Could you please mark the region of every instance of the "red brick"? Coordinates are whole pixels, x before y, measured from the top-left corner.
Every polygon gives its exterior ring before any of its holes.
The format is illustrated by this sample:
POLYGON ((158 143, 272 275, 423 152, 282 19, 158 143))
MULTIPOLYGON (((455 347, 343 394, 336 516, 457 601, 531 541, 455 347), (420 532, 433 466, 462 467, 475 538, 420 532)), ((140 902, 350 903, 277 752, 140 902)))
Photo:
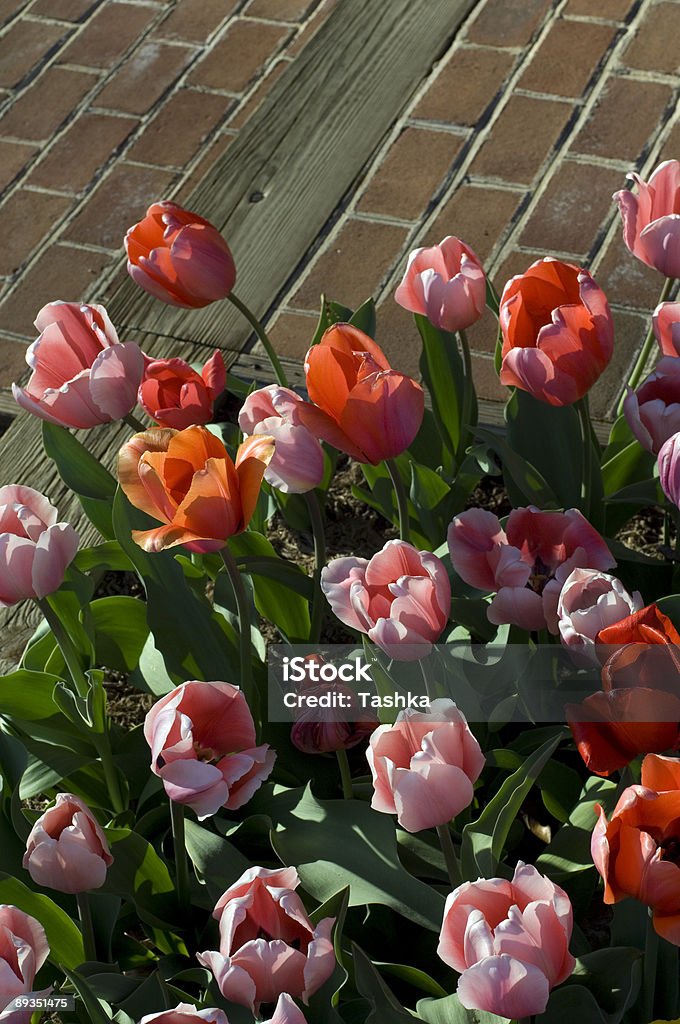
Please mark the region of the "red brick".
POLYGON ((404 309, 394 301, 393 291, 382 300, 377 309, 376 328, 376 340, 383 349, 392 365, 400 372, 419 377, 419 360, 421 352, 421 342, 412 314, 404 309))
POLYGON ((236 93, 243 91, 267 62, 279 49, 289 35, 290 30, 284 27, 253 22, 239 21, 228 28, 226 35, 201 61, 192 72, 190 78, 191 83, 215 89, 220 89, 236 93))
POLYGON ((603 288, 610 302, 632 307, 651 310, 657 305, 664 280, 660 274, 634 257, 625 245, 619 219, 616 234, 609 244, 595 275, 599 285, 603 288))
POLYGON ((60 62, 95 68, 108 68, 113 66, 150 24, 155 14, 152 8, 108 1, 100 7, 84 28, 60 56, 60 62))
POLYGON ((316 311, 319 307, 320 296, 322 292, 332 299, 354 308, 376 293, 382 282, 399 257, 407 235, 406 229, 398 226, 353 219, 347 221, 339 233, 326 250, 321 253, 310 273, 291 301, 292 306, 316 311))
POLYGON ((20 20, 13 24, 3 38, 0 50, 0 86, 13 87, 18 85, 56 46, 59 40, 63 38, 65 31, 63 26, 20 20))
POLYGON ((171 173, 162 170, 131 165, 121 162, 112 171, 87 201, 67 230, 66 238, 73 241, 115 249, 121 248, 126 229, 142 218, 147 208, 152 202, 165 198, 173 177, 171 173))
POLYGON ((100 0, 38 0, 31 8, 30 15, 40 15, 51 18, 67 21, 80 22, 84 17, 100 0))
POLYGON ((182 46, 167 44, 150 39, 134 51, 114 75, 97 98, 97 106, 140 115, 146 113, 181 74, 193 56, 193 51, 182 46))
POLYGON ((517 47, 526 46, 552 6, 552 0, 489 0, 481 6, 480 13, 468 31, 467 38, 472 42, 494 46, 517 47))
POLYGON ((271 66, 266 75, 261 81, 247 101, 240 103, 234 115, 229 121, 229 128, 240 129, 261 105, 282 73, 290 66, 290 62, 282 58, 271 66))
POLYGON ((304 20, 318 2, 318 0, 250 0, 243 13, 250 17, 256 17, 285 22, 300 22, 304 20))
POLYGON ((471 359, 473 375, 478 398, 482 400, 506 403, 509 396, 509 390, 501 385, 499 379, 492 354, 485 355, 473 354, 471 359))
POLYGON ((366 212, 381 213, 407 219, 414 219, 422 213, 438 189, 455 160, 464 140, 447 132, 440 132, 416 128, 406 128, 391 147, 384 160, 369 184, 359 204, 359 209, 366 212))
POLYGON ((95 174, 116 152, 138 123, 137 119, 85 112, 79 116, 50 150, 45 158, 34 168, 29 179, 31 184, 77 192, 85 187, 92 179, 95 174))
POLYGON ((298 54, 311 40, 318 32, 323 25, 328 19, 339 2, 339 0, 322 0, 301 32, 295 38, 291 44, 287 49, 287 55, 292 57, 298 54))
POLYGON ((18 341, 0 339, 0 387, 9 388, 12 383, 20 381, 29 371, 25 360, 26 352, 26 345, 18 341))
POLYGON ((314 316, 309 316, 297 313, 283 312, 278 317, 272 327, 268 327, 268 333, 276 352, 283 356, 302 359, 308 350, 315 331, 317 322, 314 316))
POLYGON ((543 258, 543 253, 539 251, 524 251, 513 249, 502 254, 503 260, 492 276, 494 286, 500 297, 506 283, 513 277, 524 273, 535 262, 543 258))
POLYGON ((15 192, 5 201, 0 212, 3 228, 3 244, 0 248, 0 275, 9 275, 15 272, 33 253, 43 238, 53 229, 55 222, 65 214, 72 201, 65 197, 33 192, 21 189, 15 192))
POLYGON ((176 166, 181 167, 190 161, 210 133, 223 118, 232 103, 223 97, 182 88, 171 96, 152 120, 146 124, 143 132, 126 155, 131 159, 166 166, 176 166))
POLYGON ((665 110, 669 105, 673 96, 670 86, 621 77, 610 79, 594 111, 578 135, 572 147, 575 151, 605 157, 635 161, 644 150, 650 137, 656 135, 665 110), (625 131, 620 130, 625 124, 625 131))
POLYGON ((616 342, 611 362, 590 393, 589 400, 591 416, 601 419, 608 417, 613 418, 619 398, 623 390, 635 357, 639 350, 645 337, 648 326, 647 318, 630 312, 614 311, 613 315, 614 319, 616 342))
POLYGON ((415 109, 413 117, 471 126, 475 124, 496 96, 515 63, 515 56, 502 50, 461 47, 454 51, 452 56, 442 68, 415 109))
POLYGON ((613 26, 579 22, 557 21, 551 28, 519 82, 521 88, 562 96, 580 97, 596 71, 614 37, 616 30, 613 26))
POLYGON ((183 203, 191 196, 198 184, 232 142, 236 135, 226 133, 217 135, 212 141, 178 191, 176 197, 178 202, 183 203))
POLYGON ((466 331, 466 333, 471 350, 478 353, 493 354, 495 351, 498 334, 498 321, 494 314, 486 307, 481 318, 466 331))
POLYGON ((574 110, 570 104, 521 96, 512 96, 492 127, 491 132, 471 166, 470 174, 499 178, 507 181, 527 184, 531 182, 555 145, 574 110))
POLYGON ((0 191, 11 183, 27 162, 36 151, 36 147, 20 143, 15 143, 0 141, 0 191))
POLYGON ((680 66, 677 47, 673 42, 680 34, 680 6, 676 3, 658 3, 649 6, 644 19, 622 57, 622 62, 629 67, 671 74, 676 74, 680 66))
POLYGON ((12 106, 0 120, 0 134, 36 142, 52 135, 95 84, 96 80, 91 74, 53 67, 46 70, 40 77, 12 106))
POLYGON ((505 231, 523 198, 522 194, 512 191, 490 187, 464 185, 459 187, 449 201, 443 205, 435 221, 424 239, 417 241, 417 245, 434 245, 447 235, 455 235, 467 243, 475 252, 481 260, 486 260, 505 231))
POLYGON ((92 297, 90 290, 102 271, 111 261, 111 254, 88 251, 61 244, 54 244, 44 250, 34 264, 21 278, 13 290, 0 305, 0 323, 4 329, 23 336, 28 340, 36 336, 33 322, 39 309, 48 302, 59 299, 67 301, 81 301, 92 297))
MULTIPOLYGON (((612 20, 625 21, 637 0, 597 0, 596 12, 598 17, 612 20)), ((569 0, 563 14, 570 16, 577 16, 581 15, 590 16, 595 13, 592 0, 569 0)))
POLYGON ((237 5, 236 0, 182 0, 165 18, 158 27, 157 35, 163 38, 180 40, 192 43, 203 44, 224 22, 233 12, 237 5))
POLYGON ((583 257, 590 251, 604 220, 612 211, 611 195, 620 183, 620 173, 600 166, 583 164, 567 161, 561 165, 542 196, 520 238, 521 244, 537 249, 546 249, 571 253, 583 257))
POLYGON ((680 159, 680 122, 677 122, 672 128, 661 150, 659 157, 659 161, 670 159, 680 159))

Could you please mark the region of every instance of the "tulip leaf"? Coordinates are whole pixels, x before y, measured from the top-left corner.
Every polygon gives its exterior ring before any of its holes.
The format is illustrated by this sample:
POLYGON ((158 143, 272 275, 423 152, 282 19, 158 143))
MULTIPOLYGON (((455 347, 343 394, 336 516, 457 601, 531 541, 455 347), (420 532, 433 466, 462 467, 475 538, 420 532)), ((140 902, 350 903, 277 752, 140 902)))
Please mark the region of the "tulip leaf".
POLYGON ((69 489, 78 495, 85 513, 98 531, 108 539, 113 539, 113 530, 111 522, 111 503, 117 486, 114 478, 107 470, 67 428, 44 421, 42 425, 43 442, 46 453, 55 463, 60 476, 69 489))
POLYGON ((313 336, 310 342, 310 347, 318 344, 326 331, 335 324, 341 322, 350 322, 354 312, 348 307, 336 302, 327 299, 325 295, 322 295, 319 319, 313 336))
POLYGON ((419 1018, 427 1024, 507 1024, 508 1018, 500 1017, 494 1014, 478 1010, 468 1010, 463 1007, 455 993, 444 998, 438 999, 427 998, 419 1001, 416 1008, 419 1018))
POLYGON ((112 1010, 108 1003, 96 996, 92 990, 88 981, 79 973, 70 971, 64 968, 64 973, 80 998, 87 1013, 90 1024, 110 1024, 112 1017, 112 1010))
POLYGON ((65 911, 48 897, 34 892, 17 879, 0 872, 0 903, 13 905, 37 919, 45 930, 50 948, 50 960, 63 968, 73 968, 83 963, 84 955, 82 936, 78 928, 65 911))
POLYGON ((0 677, 0 714, 28 721, 49 718, 59 712, 53 698, 54 689, 61 677, 52 674, 19 669, 13 673, 0 677))
MULTIPOLYGON (((279 558, 271 542, 260 533, 248 531, 230 539, 230 549, 236 558, 254 556, 268 559, 266 574, 259 574, 256 568, 245 569, 252 579, 255 604, 259 613, 278 628, 285 640, 291 643, 304 642, 309 638, 310 620, 308 601, 287 584, 293 574, 308 582, 308 578, 298 567, 279 558), (278 577, 273 574, 277 560, 282 567, 278 577)), ((219 575, 216 586, 223 580, 229 585, 224 573, 219 575)))
POLYGON ((250 862, 232 843, 188 818, 185 822, 185 835, 187 852, 201 880, 205 882, 211 894, 217 899, 228 888, 251 866, 250 862))
POLYGON ((83 573, 90 573, 94 571, 132 571, 133 567, 129 559, 116 540, 109 540, 92 547, 82 549, 77 553, 72 565, 83 573))
POLYGON ((174 884, 165 862, 145 839, 130 829, 109 827, 105 830, 114 860, 108 870, 103 892, 111 893, 132 900, 141 919, 153 925, 176 924, 177 910, 174 884))
POLYGON ((471 422, 465 423, 465 408, 473 409, 469 402, 466 407, 466 389, 472 386, 471 382, 466 381, 464 365, 458 347, 458 341, 454 334, 438 329, 423 315, 415 313, 415 321, 422 340, 422 353, 420 361, 421 373, 431 399, 433 414, 443 442, 455 463, 461 462, 463 454, 462 447, 467 436, 467 427, 475 425, 471 422))
POLYGON ((551 994, 545 1013, 536 1017, 536 1024, 562 1024, 566 1020, 570 1021, 579 1019, 606 1024, 618 1024, 633 1005, 640 989, 642 973, 642 954, 639 949, 627 947, 615 947, 597 950, 578 959, 573 973, 565 983, 551 994))
POLYGON ((516 507, 527 503, 536 505, 543 510, 561 508, 561 503, 544 477, 535 466, 516 452, 499 433, 478 426, 475 432, 500 459, 503 467, 505 483, 509 493, 514 494, 513 503, 516 507))
POLYGON ((122 595, 102 598, 92 602, 91 609, 95 635, 95 647, 97 663, 127 674, 136 668, 149 633, 145 603, 136 598, 122 595))
POLYGON ((356 327, 371 338, 375 340, 376 332, 376 311, 374 299, 370 296, 365 302, 360 305, 352 315, 349 320, 350 324, 356 327))
POLYGON ((352 943, 352 954, 354 966, 354 974, 357 988, 373 1009, 366 1019, 366 1024, 413 1024, 413 1017, 398 1001, 389 988, 372 962, 356 943, 352 943))

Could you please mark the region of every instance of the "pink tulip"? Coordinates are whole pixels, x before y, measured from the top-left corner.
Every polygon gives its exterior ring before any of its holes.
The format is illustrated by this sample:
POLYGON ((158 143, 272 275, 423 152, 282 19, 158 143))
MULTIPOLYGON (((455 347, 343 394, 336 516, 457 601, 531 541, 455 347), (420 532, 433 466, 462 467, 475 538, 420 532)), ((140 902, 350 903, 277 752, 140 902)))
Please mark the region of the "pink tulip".
POLYGON ((199 1010, 192 1004, 180 1003, 173 1009, 147 1015, 142 1018, 139 1024, 229 1024, 226 1014, 221 1009, 209 1009, 199 1010))
POLYGON ((475 782, 484 767, 485 757, 464 716, 450 699, 439 699, 431 702, 429 712, 419 712, 408 709, 400 712, 394 724, 380 726, 371 736, 367 757, 373 778, 374 792, 371 805, 375 810, 396 815, 401 826, 411 833, 447 823, 472 803, 475 782))
POLYGON ((655 309, 652 317, 654 333, 660 347, 663 356, 675 357, 680 356, 680 302, 675 302, 662 302, 655 309))
POLYGON ((181 430, 192 425, 203 425, 212 419, 214 402, 224 390, 226 385, 226 370, 221 352, 215 351, 199 373, 181 358, 149 361, 138 394, 139 403, 149 416, 162 426, 181 430))
POLYGON ((28 837, 23 866, 37 885, 44 886, 66 893, 80 893, 101 887, 105 882, 107 870, 113 860, 105 834, 89 808, 76 796, 66 793, 57 794, 55 804, 42 814, 35 823, 28 837))
POLYGON ((658 454, 657 465, 658 463, 659 482, 666 497, 676 506, 680 507, 680 433, 676 433, 663 444, 658 454))
POLYGON ((457 993, 461 1004, 467 1009, 476 1009, 516 1020, 544 1012, 551 989, 565 981, 573 973, 575 961, 568 948, 573 926, 572 908, 568 895, 533 867, 519 862, 511 882, 499 878, 463 883, 447 897, 438 950, 439 957, 460 974, 457 993))
POLYGON ((267 744, 257 746, 254 722, 244 695, 237 687, 225 682, 187 681, 160 699, 146 715, 143 732, 152 752, 151 770, 161 779, 170 800, 190 806, 201 820, 213 814, 223 807, 234 811, 243 806, 271 773, 276 755, 267 744))
POLYGON ((658 363, 655 369, 635 391, 629 390, 624 402, 623 411, 632 433, 646 450, 657 454, 664 442, 672 435, 680 430, 680 360, 676 357, 664 357, 658 363))
POLYGON ((301 900, 295 891, 300 881, 295 868, 267 869, 252 866, 219 898, 213 916, 219 920, 220 951, 208 951, 198 954, 199 961, 211 970, 225 998, 248 1007, 257 1015, 261 1004, 275 1002, 283 992, 301 999, 306 1003, 332 973, 335 965, 335 955, 331 937, 334 919, 326 918, 313 926, 301 900))
POLYGON ((627 177, 638 185, 638 195, 626 189, 616 192, 613 197, 618 204, 623 223, 623 238, 628 249, 645 264, 656 269, 669 278, 680 277, 680 162, 670 159, 660 164, 653 172, 648 182, 644 182, 637 173, 630 173, 627 177))
POLYGON ((43 307, 36 318, 35 325, 41 336, 28 347, 26 360, 33 372, 25 388, 12 384, 13 396, 20 406, 42 419, 62 426, 83 429, 123 418, 136 406, 138 389, 144 369, 144 354, 134 342, 120 343, 104 306, 56 301, 43 307))
POLYGON ((577 509, 570 509, 565 512, 543 512, 533 506, 515 509, 509 514, 505 531, 494 513, 480 509, 469 509, 455 517, 448 529, 448 543, 451 560, 456 571, 467 584, 487 592, 496 592, 487 610, 489 621, 495 624, 511 623, 526 630, 548 629, 552 634, 558 634, 558 601, 563 584, 575 568, 609 569, 615 565, 615 560, 603 540, 577 509))
POLYGON ((34 992, 33 987, 35 976, 48 957, 49 947, 44 929, 36 919, 12 905, 0 905, 0 1021, 10 1024, 30 1024, 33 1013, 33 1009, 9 1010, 10 1005, 19 997, 29 995, 47 995, 48 991, 34 992))
POLYGON ((299 408, 306 403, 293 391, 277 385, 271 385, 253 392, 247 396, 239 414, 239 427, 246 436, 254 434, 266 434, 274 438, 275 444, 274 455, 264 475, 266 480, 274 487, 285 493, 303 493, 313 489, 321 483, 324 473, 324 463, 323 450, 318 439, 302 422, 299 408))
POLYGON ((306 1018, 290 996, 282 993, 277 1002, 273 1017, 268 1021, 263 1022, 263 1024, 307 1024, 306 1018))
POLYGON ((586 651, 594 649, 597 636, 600 631, 618 622, 641 609, 645 603, 637 590, 631 596, 616 577, 596 570, 577 568, 566 579, 559 596, 558 609, 558 626, 562 641, 566 646, 586 651))
POLYGON ((438 557, 429 552, 420 552, 407 542, 391 540, 369 560, 353 556, 334 559, 321 572, 321 587, 335 615, 346 625, 365 634, 391 657, 397 660, 417 660, 427 656, 448 622, 451 599, 450 583, 444 565, 438 557))
POLYGON ((479 320, 484 311, 486 302, 486 280, 483 268, 478 258, 471 249, 456 237, 448 236, 439 244, 428 248, 417 248, 410 253, 406 272, 395 294, 395 299, 403 308, 426 317, 437 328, 450 332, 464 330, 479 320))
POLYGON ((73 527, 64 522, 58 522, 58 511, 45 496, 32 488, 20 485, 8 485, 0 488, 0 607, 7 607, 29 598, 40 599, 57 590, 63 581, 66 569, 75 556, 80 541, 73 527))
POLYGON ((125 237, 125 246, 128 260, 127 269, 134 281, 153 296, 170 305, 188 308, 200 308, 229 295, 235 284, 236 270, 232 255, 226 242, 219 232, 210 222, 170 201, 161 201, 150 205, 144 219, 129 229, 125 237))

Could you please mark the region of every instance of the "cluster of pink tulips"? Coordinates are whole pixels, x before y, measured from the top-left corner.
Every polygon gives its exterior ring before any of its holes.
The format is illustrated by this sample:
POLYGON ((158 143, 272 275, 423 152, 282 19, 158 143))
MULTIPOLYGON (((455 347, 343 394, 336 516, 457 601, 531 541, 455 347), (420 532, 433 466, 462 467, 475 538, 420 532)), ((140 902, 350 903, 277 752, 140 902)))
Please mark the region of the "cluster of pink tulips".
MULTIPOLYGON (((680 163, 670 160, 617 195, 627 247, 666 279, 641 352, 633 364, 607 446, 600 445, 588 411, 588 394, 608 367, 617 342, 607 299, 587 268, 541 258, 496 294, 473 250, 456 236, 412 252, 395 300, 413 313, 422 344, 421 381, 399 372, 376 342, 373 303, 352 311, 327 302, 304 362, 306 394, 293 390, 262 325, 236 296, 236 262, 218 229, 168 200, 155 203, 125 237, 129 275, 155 299, 190 311, 226 299, 247 316, 272 364, 273 382, 257 390, 230 376, 219 348, 200 367, 123 342, 102 305, 54 301, 38 312, 28 381, 13 388, 18 406, 43 421, 44 448, 101 538, 87 549, 48 498, 23 483, 0 487, 0 607, 33 600, 44 618, 13 672, 0 680, 0 1022, 33 1024, 57 993, 77 996, 72 1019, 104 1024, 335 1024, 472 1021, 553 1023, 558 1015, 594 1024, 643 1024, 680 1013, 680 591, 680 302, 669 301, 680 270, 680 163), (497 666, 514 646, 572 657, 575 679, 595 678, 595 688, 565 699, 563 720, 520 726, 524 680, 513 678, 489 721, 470 721, 445 685, 448 648, 463 646, 458 680, 491 708, 497 666), (391 532, 380 550, 350 552, 330 546, 324 522, 339 460, 357 462, 364 478, 356 493, 391 532), (508 391, 505 436, 480 426, 466 331, 489 305, 498 318, 497 370, 508 391), (379 695, 417 678, 427 694, 417 709, 361 703, 356 688, 323 672, 337 637, 368 662, 379 695), (305 674, 289 724, 267 719, 266 642, 276 630, 288 650, 303 644, 305 674), (656 558, 629 550, 622 528, 651 506, 662 524, 656 558), (309 571, 281 555, 268 530, 274 518, 293 536, 312 538, 315 564, 309 571), (122 723, 111 700, 111 674, 150 696, 150 710, 122 723), (124 436, 115 460, 98 464, 80 432, 116 424, 124 436), (502 479, 508 515, 476 505, 473 495, 485 475, 502 479), (136 572, 144 596, 101 591, 101 579, 136 572), (241 397, 234 422, 214 422, 225 389, 241 397), (589 926, 608 907, 604 939, 589 926)), ((556 668, 548 685, 559 694, 563 679, 556 668)))

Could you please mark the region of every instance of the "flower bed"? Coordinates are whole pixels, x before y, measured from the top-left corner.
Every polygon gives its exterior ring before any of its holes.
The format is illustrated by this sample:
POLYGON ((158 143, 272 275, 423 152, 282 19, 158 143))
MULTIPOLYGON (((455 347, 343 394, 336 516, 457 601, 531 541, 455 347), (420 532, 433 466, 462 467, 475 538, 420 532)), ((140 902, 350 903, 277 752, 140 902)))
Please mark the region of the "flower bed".
POLYGON ((18 404, 43 420, 44 449, 102 539, 86 549, 46 496, 23 484, 0 488, 0 602, 35 601, 43 618, 14 671, 0 679, 0 1021, 28 1024, 45 1015, 97 1024, 407 1024, 582 1021, 631 1024, 678 1017, 680 922, 680 595, 677 578, 680 487, 680 304, 667 301, 680 270, 680 163, 671 160, 619 199, 628 248, 662 275, 662 296, 607 445, 600 445, 588 413, 588 393, 608 364, 616 342, 607 298, 587 270, 546 257, 495 294, 473 250, 454 237, 413 253, 395 299, 413 313, 422 345, 421 383, 399 372, 377 344, 373 302, 352 310, 325 299, 305 363, 306 395, 293 390, 263 328, 237 296, 236 268, 225 241, 210 223, 170 202, 156 203, 126 237, 129 272, 156 299, 191 310, 227 299, 250 321, 271 361, 273 384, 256 390, 227 372, 219 350, 200 368, 178 359, 153 360, 132 341, 121 342, 103 306, 53 302, 39 311, 27 385, 13 389, 18 404), (508 393, 505 433, 480 425, 466 334, 488 305, 499 318, 496 366, 508 393), (72 430, 102 429, 121 419, 131 428, 112 476, 72 430), (233 418, 213 416, 226 391, 233 418), (642 379, 657 343, 657 367, 642 379))

